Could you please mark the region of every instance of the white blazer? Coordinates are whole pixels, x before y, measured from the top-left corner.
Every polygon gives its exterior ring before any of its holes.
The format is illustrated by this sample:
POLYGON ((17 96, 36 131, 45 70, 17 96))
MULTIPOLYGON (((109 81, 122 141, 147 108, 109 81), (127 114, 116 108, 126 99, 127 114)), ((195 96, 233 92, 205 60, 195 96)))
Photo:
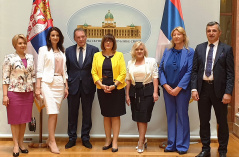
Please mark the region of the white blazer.
MULTIPOLYGON (((49 83, 51 83, 53 80, 55 69, 55 61, 53 49, 49 49, 51 50, 49 52, 47 46, 42 46, 44 47, 39 48, 38 60, 37 69, 37 78, 42 78, 42 80, 41 81, 49 83)), ((67 79, 68 79, 66 64, 66 58, 64 54, 60 51, 60 52, 63 57, 63 78, 65 84, 66 80, 67 79)))
MULTIPOLYGON (((158 78, 158 67, 155 59, 154 58, 150 58, 144 57, 145 59, 145 68, 146 74, 144 78, 143 84, 147 84, 152 82, 153 80, 153 78, 158 78)), ((128 61, 127 69, 126 80, 131 80, 131 82, 134 86, 135 84, 134 74, 133 74, 135 69, 133 68, 136 61, 134 60, 135 61, 129 60, 131 61, 128 61)))

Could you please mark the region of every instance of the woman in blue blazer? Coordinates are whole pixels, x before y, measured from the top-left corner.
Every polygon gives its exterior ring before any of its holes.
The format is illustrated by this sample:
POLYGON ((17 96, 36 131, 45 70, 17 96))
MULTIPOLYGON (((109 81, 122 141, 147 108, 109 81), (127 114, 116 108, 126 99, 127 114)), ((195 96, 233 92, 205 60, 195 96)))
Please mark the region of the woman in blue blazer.
POLYGON ((188 47, 188 39, 185 30, 181 27, 176 27, 171 34, 172 38, 171 43, 171 47, 165 50, 160 64, 159 71, 159 79, 160 83, 163 88, 164 97, 166 109, 168 129, 168 144, 164 151, 165 152, 176 152, 176 151, 180 154, 186 154, 189 147, 190 137, 190 132, 188 112, 189 101, 191 96, 190 79, 191 74, 194 51, 193 49, 188 47))

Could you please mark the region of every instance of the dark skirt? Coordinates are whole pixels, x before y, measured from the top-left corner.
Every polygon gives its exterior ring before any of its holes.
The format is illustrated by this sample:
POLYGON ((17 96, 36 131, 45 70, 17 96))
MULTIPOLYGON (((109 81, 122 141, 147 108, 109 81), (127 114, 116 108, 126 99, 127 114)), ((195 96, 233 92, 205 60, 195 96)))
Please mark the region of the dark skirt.
POLYGON ((33 98, 33 92, 14 92, 8 91, 9 104, 8 104, 7 108, 8 124, 11 124, 15 125, 20 124, 27 123, 31 121, 32 114, 33 98))
MULTIPOLYGON (((134 88, 133 92, 132 94, 132 89, 130 90, 131 94, 130 97, 131 105, 132 117, 133 121, 146 123, 150 121, 151 120, 152 112, 153 108, 155 103, 154 104, 153 94, 152 94, 146 94, 146 89, 148 93, 148 89, 150 88, 152 88, 152 91, 153 89, 153 84, 152 83, 150 84, 146 88, 140 87, 142 88, 135 88, 134 87, 132 84, 130 88, 134 88)), ((150 93, 151 93, 154 91, 151 92, 151 89, 150 90, 150 93)))
POLYGON ((125 92, 124 88, 119 90, 116 89, 111 91, 113 92, 109 93, 106 93, 102 90, 104 89, 97 89, 98 98, 101 110, 101 114, 105 117, 118 117, 122 115, 126 114, 125 97, 125 92))

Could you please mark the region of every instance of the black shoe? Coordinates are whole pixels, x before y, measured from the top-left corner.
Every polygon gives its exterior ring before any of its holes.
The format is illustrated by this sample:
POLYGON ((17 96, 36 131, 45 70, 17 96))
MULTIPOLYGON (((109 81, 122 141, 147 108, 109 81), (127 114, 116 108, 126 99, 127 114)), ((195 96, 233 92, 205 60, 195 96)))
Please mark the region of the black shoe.
POLYGON ((13 151, 13 157, 18 157, 19 155, 19 151, 18 153, 14 153, 13 151))
POLYGON ((188 152, 186 151, 177 151, 179 154, 180 155, 186 154, 188 152))
POLYGON ((194 157, 210 157, 210 151, 202 151, 196 156, 194 157))
POLYGON ((76 141, 72 141, 70 139, 66 145, 65 144, 65 149, 71 148, 72 147, 76 145, 76 141))
POLYGON ((164 152, 174 152, 176 151, 165 149, 164 148, 164 152))
POLYGON ((226 157, 226 153, 219 153, 219 157, 226 157))
POLYGON ((82 141, 83 146, 85 146, 87 148, 91 149, 92 147, 92 143, 91 145, 90 141, 82 141))
POLYGON ((112 152, 118 152, 118 148, 112 148, 112 152))
POLYGON ((22 150, 19 146, 19 148, 22 154, 23 153, 27 153, 30 152, 26 149, 22 150))
POLYGON ((107 146, 103 146, 102 149, 103 150, 109 150, 107 149, 112 148, 112 142, 111 144, 107 146))

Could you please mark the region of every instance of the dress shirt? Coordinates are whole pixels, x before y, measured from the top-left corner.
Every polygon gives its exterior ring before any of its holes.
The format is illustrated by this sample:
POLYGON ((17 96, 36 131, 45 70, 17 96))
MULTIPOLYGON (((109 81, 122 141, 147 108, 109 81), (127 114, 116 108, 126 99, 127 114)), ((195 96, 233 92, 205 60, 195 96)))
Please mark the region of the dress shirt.
MULTIPOLYGON (((78 44, 76 48, 76 54, 77 60, 79 63, 79 59, 80 47, 78 44)), ((83 53, 83 62, 81 63, 84 63, 84 61, 86 54, 86 43, 83 47, 82 51, 83 53)))
POLYGON ((217 40, 217 41, 213 43, 209 43, 208 41, 208 43, 206 51, 206 56, 204 70, 203 80, 214 80, 213 75, 213 70, 214 62, 216 55, 217 50, 219 42, 219 40, 217 40), (213 50, 212 66, 211 69, 211 74, 208 78, 205 74, 207 61, 208 51, 209 53, 210 46, 208 45, 213 44, 214 45, 213 50))

